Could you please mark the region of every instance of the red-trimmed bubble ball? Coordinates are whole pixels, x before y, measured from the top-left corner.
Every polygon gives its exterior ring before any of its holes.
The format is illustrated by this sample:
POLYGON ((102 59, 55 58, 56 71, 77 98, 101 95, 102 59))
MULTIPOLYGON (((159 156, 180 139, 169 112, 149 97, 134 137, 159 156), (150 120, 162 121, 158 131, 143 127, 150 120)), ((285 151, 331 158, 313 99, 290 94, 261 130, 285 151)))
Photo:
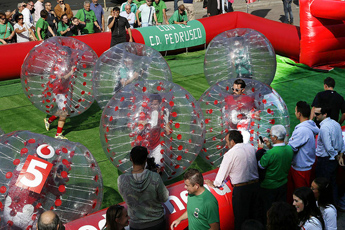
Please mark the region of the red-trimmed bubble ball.
POLYGON ((17 131, 0 136, 0 153, 1 157, 0 166, 1 170, 0 179, 1 184, 0 189, 0 229, 31 229, 29 226, 36 230, 36 225, 37 217, 43 212, 47 210, 52 210, 57 213, 64 224, 99 210, 102 201, 103 193, 103 188, 101 172, 96 161, 88 149, 81 144, 64 140, 60 140, 27 131, 17 131))
POLYGON ((121 43, 109 49, 103 53, 97 61, 93 76, 93 85, 95 98, 102 110, 115 93, 126 85, 134 81, 141 80, 161 80, 172 81, 172 75, 169 66, 161 54, 152 48, 143 44, 135 43, 129 43, 121 43))
POLYGON ((219 81, 226 80, 232 78, 251 78, 262 82, 266 84, 270 85, 275 75, 276 69, 276 58, 274 48, 266 37, 256 30, 245 28, 238 28, 226 31, 216 36, 210 43, 205 54, 204 67, 205 76, 210 86, 219 81))
POLYGON ((80 114, 87 110, 94 101, 92 87, 92 74, 94 66, 98 57, 94 51, 86 44, 76 39, 68 37, 54 37, 46 40, 33 48, 26 57, 22 66, 21 73, 21 81, 24 92, 28 99, 41 111, 51 115, 59 115, 75 116, 80 114))
POLYGON ((135 146, 142 146, 147 147, 149 154, 148 158, 154 157, 154 162, 160 172, 164 181, 171 179, 180 175, 188 168, 198 155, 204 142, 205 130, 205 125, 202 113, 198 103, 190 93, 178 85, 171 82, 163 81, 150 80, 146 81, 140 81, 126 86, 115 94, 106 106, 102 114, 100 128, 100 134, 102 146, 105 153, 110 161, 123 172, 128 172, 132 167, 129 156, 131 149, 135 146))
POLYGON ((210 164, 215 166, 219 166, 225 153, 229 150, 226 145, 225 135, 231 130, 239 130, 242 134, 244 143, 250 143, 254 146, 257 147, 260 136, 269 138, 270 129, 272 125, 282 124, 286 129, 288 137, 290 126, 290 120, 287 106, 278 93, 268 85, 252 79, 240 79, 236 78, 219 82, 210 87, 199 99, 199 103, 204 115, 206 127, 206 133, 205 142, 202 150, 199 155, 210 164), (234 94, 236 90, 235 84, 242 80, 246 86, 242 93, 238 95, 234 94))

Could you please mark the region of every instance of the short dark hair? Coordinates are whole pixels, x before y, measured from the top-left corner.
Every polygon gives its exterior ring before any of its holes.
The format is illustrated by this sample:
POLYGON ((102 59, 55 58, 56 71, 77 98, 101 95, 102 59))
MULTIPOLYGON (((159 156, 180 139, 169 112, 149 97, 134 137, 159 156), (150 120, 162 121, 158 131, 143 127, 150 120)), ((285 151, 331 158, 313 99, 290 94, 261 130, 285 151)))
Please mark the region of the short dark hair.
POLYGON ((244 80, 240 79, 236 79, 233 84, 237 84, 242 86, 240 87, 244 89, 246 86, 246 84, 244 80))
POLYGON ((299 224, 299 222, 296 209, 290 204, 289 204, 285 202, 275 202, 268 211, 267 214, 267 230, 277 230, 275 229, 284 230, 298 230, 300 229, 299 224))
POLYGON ((234 140, 234 141, 236 144, 241 143, 243 143, 243 137, 240 131, 236 130, 230 130, 227 134, 227 135, 229 139, 229 141, 234 140))
POLYGON ((185 173, 183 177, 185 181, 186 180, 188 179, 193 186, 196 184, 198 184, 202 187, 203 187, 204 181, 204 179, 200 171, 196 169, 192 168, 189 168, 185 173))
POLYGON ((311 109, 308 103, 304 101, 298 101, 296 104, 297 109, 298 110, 296 111, 301 113, 303 117, 308 118, 310 117, 311 109))
POLYGON ((63 14, 61 17, 61 19, 65 16, 69 17, 66 15, 68 14, 63 14))
POLYGON ((18 22, 19 21, 19 17, 22 16, 22 17, 24 16, 20 13, 19 13, 15 15, 15 21, 18 22))
POLYGON ((331 108, 330 107, 322 106, 321 109, 321 114, 327 114, 326 117, 330 117, 331 115, 331 108))
POLYGON ((122 211, 124 208, 125 207, 120 205, 116 204, 118 205, 113 205, 108 208, 106 212, 106 222, 105 226, 107 226, 107 229, 111 230, 116 229, 116 224, 117 226, 116 219, 121 217, 122 215, 122 211))
POLYGON ((37 225, 37 229, 40 230, 56 230, 59 224, 62 225, 61 221, 60 221, 59 217, 55 212, 55 215, 51 222, 49 223, 43 223, 41 219, 42 214, 39 216, 37 225))
POLYGON ((330 87, 334 88, 335 86, 335 80, 333 78, 329 77, 328 76, 325 80, 324 78, 324 84, 328 86, 329 87, 330 87))
POLYGON ((40 12, 40 16, 43 18, 47 18, 48 14, 47 10, 43 10, 40 12))
POLYGON ((151 94, 149 98, 150 98, 150 102, 152 102, 154 100, 158 100, 159 103, 161 103, 162 99, 160 95, 158 94, 151 94))
POLYGON ((333 191, 332 186, 330 182, 327 178, 323 177, 318 177, 320 178, 315 178, 313 182, 318 186, 319 197, 318 200, 318 206, 321 207, 325 208, 330 205, 333 204, 333 191))
POLYGON ((138 165, 143 165, 147 161, 148 151, 146 147, 140 146, 136 146, 131 150, 130 155, 131 159, 133 163, 133 164, 138 165))
POLYGON ((120 9, 119 7, 115 7, 114 6, 113 11, 118 11, 119 13, 120 9))

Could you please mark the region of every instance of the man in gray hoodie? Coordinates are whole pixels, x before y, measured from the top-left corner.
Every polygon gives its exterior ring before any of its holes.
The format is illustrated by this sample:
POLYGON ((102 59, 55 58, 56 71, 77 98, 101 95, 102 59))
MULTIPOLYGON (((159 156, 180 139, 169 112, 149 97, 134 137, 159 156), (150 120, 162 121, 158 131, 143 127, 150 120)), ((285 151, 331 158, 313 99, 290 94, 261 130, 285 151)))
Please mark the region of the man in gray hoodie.
POLYGON ((145 168, 148 152, 146 148, 141 146, 135 146, 130 153, 130 159, 133 163, 133 167, 132 171, 123 174, 118 177, 118 188, 121 195, 127 204, 128 206, 128 214, 130 218, 129 223, 131 230, 142 229, 165 229, 164 209, 162 203, 166 202, 169 197, 169 193, 158 173, 150 171, 145 168))
POLYGON ((292 194, 295 189, 301 187, 310 187, 311 183, 311 170, 316 158, 315 151, 316 150, 315 143, 315 136, 319 133, 319 129, 316 125, 314 121, 309 120, 311 110, 309 105, 304 101, 300 101, 296 103, 295 112, 295 116, 301 122, 295 128, 290 139, 288 144, 291 146, 295 154, 292 161, 292 166, 289 173, 288 182, 288 200, 292 201, 292 194))

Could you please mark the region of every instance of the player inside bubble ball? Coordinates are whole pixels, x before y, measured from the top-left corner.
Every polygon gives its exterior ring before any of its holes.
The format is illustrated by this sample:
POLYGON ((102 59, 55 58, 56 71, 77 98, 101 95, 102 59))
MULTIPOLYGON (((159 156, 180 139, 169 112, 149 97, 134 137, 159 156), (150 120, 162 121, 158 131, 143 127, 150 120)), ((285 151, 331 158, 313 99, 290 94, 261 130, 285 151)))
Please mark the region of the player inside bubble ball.
POLYGON ((56 139, 68 139, 62 135, 62 131, 68 114, 66 110, 67 104, 67 100, 72 97, 73 86, 71 83, 73 77, 73 73, 77 70, 75 66, 68 67, 73 61, 71 57, 72 52, 71 48, 67 47, 63 47, 61 53, 61 54, 65 56, 65 59, 62 59, 64 63, 59 63, 55 66, 54 71, 54 76, 56 76, 52 83, 53 87, 52 86, 52 91, 54 96, 54 100, 58 106, 58 110, 55 115, 51 116, 49 119, 45 118, 44 121, 46 130, 49 132, 50 124, 59 117, 58 123, 57 132, 55 136, 56 139))
POLYGON ((241 131, 243 137, 244 143, 249 143, 250 134, 248 131, 252 125, 252 119, 260 120, 260 112, 256 109, 259 109, 259 105, 257 104, 254 96, 245 95, 244 93, 246 85, 245 81, 242 79, 236 79, 233 84, 232 90, 234 94, 229 95, 224 98, 225 102, 225 106, 222 108, 223 118, 223 128, 232 130, 232 129, 241 131))
POLYGON ((150 108, 146 113, 145 119, 139 121, 139 124, 143 125, 144 127, 142 131, 139 134, 142 140, 140 145, 144 146, 148 149, 149 153, 149 158, 154 158, 154 162, 158 168, 162 169, 163 164, 164 160, 163 150, 160 138, 162 133, 160 129, 164 129, 164 135, 170 135, 171 131, 171 127, 169 121, 169 110, 163 106, 162 97, 158 94, 151 94, 149 97, 150 104, 150 108))
POLYGON ((242 78, 251 78, 252 73, 251 62, 250 64, 249 54, 246 47, 245 48, 245 43, 244 38, 240 37, 235 37, 234 40, 232 50, 230 53, 231 61, 232 59, 232 64, 235 68, 236 74, 237 72, 237 77, 242 78))
POLYGON ((129 84, 133 81, 138 79, 140 76, 139 71, 136 70, 134 65, 133 64, 133 60, 130 58, 125 58, 123 62, 124 65, 121 66, 119 70, 119 77, 114 89, 114 93, 116 92, 128 84, 129 84))

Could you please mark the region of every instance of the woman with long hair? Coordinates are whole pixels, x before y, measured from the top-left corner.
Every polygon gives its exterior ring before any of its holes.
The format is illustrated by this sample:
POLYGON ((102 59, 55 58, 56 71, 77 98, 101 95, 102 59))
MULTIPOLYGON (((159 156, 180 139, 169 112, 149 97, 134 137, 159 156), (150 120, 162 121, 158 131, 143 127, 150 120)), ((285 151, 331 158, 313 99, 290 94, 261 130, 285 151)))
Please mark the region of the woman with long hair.
POLYGON ((297 213, 295 208, 290 204, 280 201, 282 202, 277 202, 273 203, 270 209, 268 210, 267 215, 267 230, 300 230, 301 228, 300 229, 297 213))
POLYGON ((127 209, 123 206, 119 205, 112 205, 107 209, 106 216, 106 223, 102 230, 124 230, 124 227, 129 225, 129 218, 127 213, 127 209))
POLYGON ((313 192, 310 188, 306 187, 301 187, 296 189, 293 195, 293 204, 295 207, 298 214, 298 218, 300 223, 299 226, 303 228, 305 230, 324 230, 325 228, 324 221, 322 217, 321 211, 319 209, 316 205, 316 200, 313 192))
POLYGON ((327 178, 321 177, 320 178, 316 178, 312 183, 311 185, 311 189, 314 193, 315 198, 317 201, 317 206, 319 207, 323 217, 325 224, 325 229, 328 230, 336 230, 337 228, 337 211, 333 204, 333 195, 332 186, 327 178))

